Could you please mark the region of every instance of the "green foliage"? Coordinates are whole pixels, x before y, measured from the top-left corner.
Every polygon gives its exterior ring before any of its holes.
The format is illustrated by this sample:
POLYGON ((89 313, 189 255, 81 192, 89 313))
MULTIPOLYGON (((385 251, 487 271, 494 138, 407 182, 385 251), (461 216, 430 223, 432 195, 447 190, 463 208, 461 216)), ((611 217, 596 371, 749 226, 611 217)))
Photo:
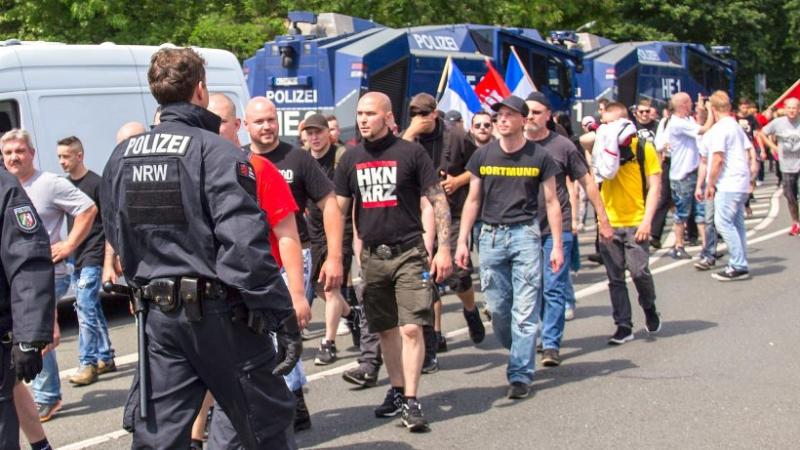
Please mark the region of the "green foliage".
POLYGON ((730 45, 739 65, 737 91, 752 96, 755 73, 766 72, 772 98, 797 78, 796 66, 800 61, 800 40, 791 37, 800 34, 800 0, 729 0, 725 2, 710 2, 706 0, 672 0, 664 2, 649 0, 559 0, 469 0, 436 2, 428 0, 209 0, 200 2, 189 0, 141 0, 137 2, 118 0, 0 0, 0 39, 14 38, 79 43, 159 44, 164 42, 229 49, 241 60, 250 56, 267 41, 284 31, 286 14, 290 10, 337 12, 369 19, 393 27, 448 23, 478 23, 537 28, 543 33, 557 29, 573 29, 592 20, 598 21, 589 31, 618 41, 639 40, 672 40, 710 45, 730 45))

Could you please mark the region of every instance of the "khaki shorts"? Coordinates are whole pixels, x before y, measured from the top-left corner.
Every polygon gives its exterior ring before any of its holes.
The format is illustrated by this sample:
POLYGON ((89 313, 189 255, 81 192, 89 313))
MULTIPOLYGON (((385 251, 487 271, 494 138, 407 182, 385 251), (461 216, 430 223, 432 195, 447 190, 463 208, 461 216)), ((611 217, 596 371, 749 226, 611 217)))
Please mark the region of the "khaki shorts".
POLYGON ((365 312, 370 332, 381 332, 406 324, 433 325, 432 305, 433 301, 433 279, 423 283, 423 272, 429 272, 428 255, 422 244, 388 259, 382 259, 365 248, 361 253, 362 275, 364 282, 363 300, 365 312))

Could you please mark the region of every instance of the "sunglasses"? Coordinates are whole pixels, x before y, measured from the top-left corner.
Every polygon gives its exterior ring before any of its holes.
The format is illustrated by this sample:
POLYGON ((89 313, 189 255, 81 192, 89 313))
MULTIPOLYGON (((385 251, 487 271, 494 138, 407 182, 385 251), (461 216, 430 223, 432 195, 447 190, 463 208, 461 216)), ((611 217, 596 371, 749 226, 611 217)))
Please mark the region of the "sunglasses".
POLYGON ((473 124, 473 128, 478 129, 484 128, 486 129, 490 129, 492 126, 492 124, 490 123, 475 123, 477 124, 473 124))
POLYGON ((417 116, 421 116, 423 117, 427 116, 431 114, 431 111, 412 111, 409 113, 409 117, 412 118, 417 116))
POLYGON ((649 113, 649 110, 637 110, 637 114, 645 114, 649 113))
POLYGON ((534 115, 540 115, 544 113, 546 111, 542 110, 530 110, 530 113, 534 115))

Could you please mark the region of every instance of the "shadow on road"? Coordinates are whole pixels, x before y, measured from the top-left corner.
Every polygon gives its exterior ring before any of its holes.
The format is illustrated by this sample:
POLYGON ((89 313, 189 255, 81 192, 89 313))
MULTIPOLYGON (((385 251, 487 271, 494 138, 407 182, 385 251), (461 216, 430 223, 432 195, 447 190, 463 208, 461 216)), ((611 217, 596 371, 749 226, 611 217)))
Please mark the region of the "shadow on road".
MULTIPOLYGON (((65 403, 62 410, 59 413, 59 418, 64 417, 78 416, 95 414, 99 411, 118 409, 124 405, 128 393, 128 389, 98 389, 92 390, 88 387, 77 387, 64 383, 61 387, 65 389, 84 390, 86 391, 78 402, 65 403)), ((106 381, 132 376, 135 369, 134 364, 127 367, 121 367, 115 372, 108 374, 101 375, 99 381, 91 385, 91 387, 101 386, 106 381)), ((120 408, 120 424, 122 419, 122 412, 120 408)))

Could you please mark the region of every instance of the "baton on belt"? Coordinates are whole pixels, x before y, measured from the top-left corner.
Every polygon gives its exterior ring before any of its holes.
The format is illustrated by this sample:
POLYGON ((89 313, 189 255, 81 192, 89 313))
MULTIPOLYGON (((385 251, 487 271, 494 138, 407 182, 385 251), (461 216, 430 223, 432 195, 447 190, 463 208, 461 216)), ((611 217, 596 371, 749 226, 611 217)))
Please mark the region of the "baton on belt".
POLYGON ((132 305, 137 324, 137 333, 139 385, 140 415, 141 419, 147 419, 148 403, 147 391, 149 387, 147 341, 146 330, 145 326, 146 322, 146 314, 147 310, 144 301, 141 297, 141 291, 132 289, 131 287, 124 285, 114 284, 109 281, 103 284, 103 290, 107 293, 115 293, 127 297, 132 305))

